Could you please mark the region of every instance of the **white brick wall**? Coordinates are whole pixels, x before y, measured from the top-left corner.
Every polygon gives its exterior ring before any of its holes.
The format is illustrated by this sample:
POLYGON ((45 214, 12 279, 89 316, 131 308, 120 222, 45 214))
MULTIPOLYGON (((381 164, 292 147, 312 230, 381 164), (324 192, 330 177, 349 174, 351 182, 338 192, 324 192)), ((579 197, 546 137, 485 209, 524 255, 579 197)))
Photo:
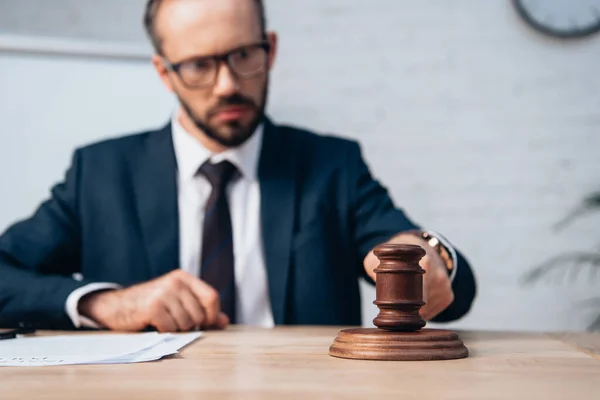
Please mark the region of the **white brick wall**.
MULTIPOLYGON (((268 1, 272 26, 281 33, 281 53, 274 85, 272 109, 279 119, 290 120, 360 139, 374 172, 389 186, 395 199, 414 219, 446 234, 467 254, 476 271, 480 295, 472 313, 457 326, 496 329, 582 329, 593 315, 577 303, 600 293, 600 278, 573 284, 521 287, 518 281, 521 274, 546 258, 568 250, 589 250, 600 244, 600 214, 583 219, 561 233, 553 232, 551 226, 580 202, 582 196, 600 187, 600 35, 585 41, 570 43, 551 40, 533 33, 516 16, 508 1, 366 1, 350 0, 326 1, 313 0, 300 2, 268 1)), ((377 311, 368 298, 365 303, 368 323, 377 311)))
MULTIPOLYGON (((388 186, 395 200, 414 220, 445 233, 471 259, 479 284, 479 296, 471 315, 453 326, 482 329, 558 330, 583 329, 595 313, 579 303, 600 293, 600 273, 594 280, 584 273, 575 283, 543 283, 527 288, 518 283, 521 275, 539 262, 568 250, 591 250, 600 244, 600 213, 581 219, 562 232, 552 231, 552 225, 578 204, 583 195, 600 188, 600 35, 584 41, 569 43, 542 38, 523 25, 505 0, 360 1, 356 0, 267 0, 270 25, 280 33, 280 55, 274 72, 269 109, 275 119, 359 139, 372 170, 388 186)), ((173 100, 163 92, 148 65, 85 60, 35 58, 0 54, 0 117, 5 123, 0 135, 0 183, 3 195, 0 226, 28 213, 63 171, 72 147, 95 139, 161 123, 168 115, 173 100)), ((374 318, 373 291, 365 290, 366 324, 374 318)))

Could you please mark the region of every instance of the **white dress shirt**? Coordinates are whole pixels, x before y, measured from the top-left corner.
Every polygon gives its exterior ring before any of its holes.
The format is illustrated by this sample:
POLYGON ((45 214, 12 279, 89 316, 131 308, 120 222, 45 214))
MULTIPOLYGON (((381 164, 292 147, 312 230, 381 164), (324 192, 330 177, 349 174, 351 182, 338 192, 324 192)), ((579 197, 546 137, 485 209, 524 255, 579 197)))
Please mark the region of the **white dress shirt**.
MULTIPOLYGON (((179 234, 180 246, 179 250, 180 268, 195 276, 200 276, 200 265, 202 246, 202 231, 205 206, 212 190, 211 183, 197 171, 208 158, 213 164, 226 160, 232 163, 240 172, 228 185, 226 190, 232 221, 236 291, 236 323, 240 324, 270 327, 274 325, 268 290, 268 283, 263 251, 260 217, 260 189, 258 179, 258 166, 263 134, 263 126, 259 126, 251 138, 237 148, 230 149, 218 154, 212 154, 180 125, 177 112, 172 119, 172 137, 177 164, 179 224, 179 234)), ((119 285, 107 283, 94 283, 75 290, 67 299, 66 310, 75 326, 99 327, 94 322, 80 315, 77 310, 78 301, 85 295, 94 291, 119 287, 119 285)))

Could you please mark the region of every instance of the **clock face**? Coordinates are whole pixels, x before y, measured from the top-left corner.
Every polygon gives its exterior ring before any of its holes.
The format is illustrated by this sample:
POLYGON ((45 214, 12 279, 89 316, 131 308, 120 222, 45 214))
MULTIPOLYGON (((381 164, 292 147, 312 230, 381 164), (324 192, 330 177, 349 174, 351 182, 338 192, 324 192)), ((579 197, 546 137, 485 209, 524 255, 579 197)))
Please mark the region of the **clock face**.
POLYGON ((569 38, 582 37, 587 36, 600 31, 600 0, 513 0, 514 5, 521 16, 527 23, 540 32, 556 37, 569 38))

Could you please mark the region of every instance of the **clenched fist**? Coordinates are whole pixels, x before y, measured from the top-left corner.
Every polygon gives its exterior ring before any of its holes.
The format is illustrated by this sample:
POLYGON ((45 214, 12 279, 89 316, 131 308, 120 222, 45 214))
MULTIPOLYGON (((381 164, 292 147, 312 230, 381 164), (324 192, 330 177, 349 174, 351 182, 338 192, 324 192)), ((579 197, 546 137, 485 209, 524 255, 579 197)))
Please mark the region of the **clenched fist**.
POLYGON ((150 326, 161 332, 189 331, 195 329, 225 328, 229 322, 228 317, 220 311, 220 305, 218 293, 210 286, 196 277, 181 270, 176 270, 157 279, 120 290, 112 290, 92 293, 83 297, 79 303, 79 310, 80 314, 91 319, 109 329, 123 331, 138 331, 150 326))

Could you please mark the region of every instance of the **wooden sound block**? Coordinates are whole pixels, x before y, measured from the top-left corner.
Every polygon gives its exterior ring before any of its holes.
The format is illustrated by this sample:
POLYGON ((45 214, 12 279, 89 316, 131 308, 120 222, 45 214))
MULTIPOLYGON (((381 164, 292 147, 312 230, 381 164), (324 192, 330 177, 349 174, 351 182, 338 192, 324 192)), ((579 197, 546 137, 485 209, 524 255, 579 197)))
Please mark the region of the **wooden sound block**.
POLYGON ((424 329, 412 332, 396 332, 373 328, 357 328, 341 330, 329 350, 329 354, 334 357, 367 360, 398 361, 423 361, 459 359, 468 357, 468 350, 455 332, 446 330, 424 329))
POLYGON ((365 328, 347 329, 340 331, 329 350, 329 355, 335 357, 366 360, 407 361, 451 360, 468 357, 468 350, 455 332, 446 330, 422 329, 426 324, 420 314, 420 309, 425 303, 423 299, 423 276, 425 272, 418 263, 426 253, 422 246, 386 243, 377 247, 373 252, 381 263, 373 270, 376 274, 376 299, 374 303, 379 309, 379 313, 372 323, 379 328, 365 328))

